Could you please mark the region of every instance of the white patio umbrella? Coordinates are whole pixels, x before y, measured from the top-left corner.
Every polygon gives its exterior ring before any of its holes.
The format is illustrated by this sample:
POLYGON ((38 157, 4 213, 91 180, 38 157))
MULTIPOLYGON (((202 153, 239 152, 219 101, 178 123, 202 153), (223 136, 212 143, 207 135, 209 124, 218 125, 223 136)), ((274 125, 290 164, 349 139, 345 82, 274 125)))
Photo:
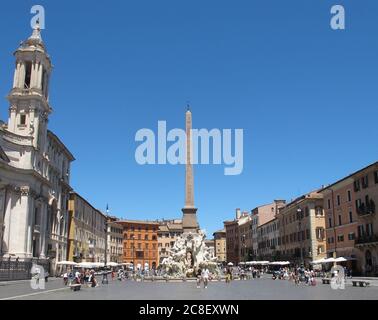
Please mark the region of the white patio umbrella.
POLYGON ((114 267, 118 266, 119 264, 115 262, 109 262, 108 261, 107 266, 114 267))
POLYGON ((280 266, 285 265, 290 265, 290 262, 288 261, 277 261, 275 262, 271 262, 270 265, 282 265, 280 266))
POLYGON ((103 267, 106 265, 102 262, 97 262, 93 264, 95 265, 93 266, 98 267, 103 267))
POLYGON ((78 264, 72 261, 61 261, 56 264, 58 265, 62 265, 73 266, 78 264))
POLYGON ((230 263, 229 261, 228 266, 233 266, 234 265, 231 261, 230 263))
POLYGON ((336 263, 340 262, 344 262, 349 261, 347 259, 343 257, 338 257, 340 258, 336 258, 334 262, 338 262, 336 263))
POLYGON ((80 262, 82 263, 78 263, 77 266, 84 268, 91 268, 95 267, 95 263, 91 262, 80 262))
POLYGON ((321 259, 312 261, 311 264, 315 265, 325 263, 323 262, 327 259, 323 258, 321 259))

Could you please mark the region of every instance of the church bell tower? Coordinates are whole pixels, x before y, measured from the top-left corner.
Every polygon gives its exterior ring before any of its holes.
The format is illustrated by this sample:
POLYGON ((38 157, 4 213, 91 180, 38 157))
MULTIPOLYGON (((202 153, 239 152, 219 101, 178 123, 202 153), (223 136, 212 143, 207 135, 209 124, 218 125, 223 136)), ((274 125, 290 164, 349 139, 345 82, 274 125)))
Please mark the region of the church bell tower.
POLYGON ((10 104, 9 112, 8 131, 21 136, 30 137, 32 141, 32 145, 43 152, 43 147, 46 141, 48 116, 52 110, 48 101, 48 96, 49 82, 52 66, 50 58, 46 51, 45 45, 42 40, 40 27, 38 22, 33 30, 32 35, 26 40, 22 42, 14 54, 16 59, 13 86, 7 98, 10 104))

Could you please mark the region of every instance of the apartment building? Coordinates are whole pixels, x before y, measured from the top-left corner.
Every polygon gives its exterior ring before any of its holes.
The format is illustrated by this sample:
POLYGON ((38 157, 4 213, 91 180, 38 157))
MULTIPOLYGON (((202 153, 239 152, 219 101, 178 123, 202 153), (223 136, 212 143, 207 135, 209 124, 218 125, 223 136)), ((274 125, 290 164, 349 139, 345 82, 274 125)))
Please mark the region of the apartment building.
POLYGON ((283 259, 299 265, 303 263, 308 266, 312 261, 326 257, 326 242, 325 221, 323 205, 323 195, 315 191, 304 195, 296 199, 280 209, 277 215, 277 226, 279 229, 279 237, 277 243, 278 246, 277 259, 283 259))

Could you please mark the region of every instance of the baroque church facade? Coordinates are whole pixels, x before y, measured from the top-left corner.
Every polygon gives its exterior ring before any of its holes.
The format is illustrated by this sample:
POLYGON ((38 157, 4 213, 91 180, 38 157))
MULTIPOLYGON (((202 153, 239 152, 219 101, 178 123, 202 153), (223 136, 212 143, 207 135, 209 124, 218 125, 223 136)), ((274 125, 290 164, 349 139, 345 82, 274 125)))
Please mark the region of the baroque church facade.
POLYGON ((0 123, 0 258, 13 258, 26 261, 34 259, 49 261, 51 270, 54 270, 57 261, 65 260, 67 255, 68 219, 68 204, 70 188, 70 170, 71 162, 75 160, 71 153, 53 132, 48 129, 48 120, 52 110, 49 101, 49 84, 52 68, 51 61, 41 36, 40 28, 37 24, 31 36, 21 44, 14 54, 16 62, 12 89, 7 97, 9 104, 9 118, 7 123, 0 123))

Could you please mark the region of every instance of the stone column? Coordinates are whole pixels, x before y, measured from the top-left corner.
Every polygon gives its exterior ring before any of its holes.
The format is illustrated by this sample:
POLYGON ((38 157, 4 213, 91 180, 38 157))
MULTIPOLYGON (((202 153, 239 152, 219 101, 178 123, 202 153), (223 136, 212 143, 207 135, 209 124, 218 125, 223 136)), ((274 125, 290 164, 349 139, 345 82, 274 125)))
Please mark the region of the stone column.
POLYGON ((35 88, 37 87, 37 83, 38 73, 37 75, 38 69, 38 62, 34 61, 32 61, 31 74, 30 88, 35 88))
POLYGON ((28 219, 27 226, 27 247, 26 251, 29 256, 33 258, 33 249, 34 229, 34 225, 37 223, 34 221, 35 205, 35 201, 33 197, 28 193, 28 200, 27 198, 28 204, 28 214, 27 221, 28 219))
POLYGON ((30 231, 29 224, 30 207, 29 198, 29 187, 20 187, 20 194, 12 193, 12 197, 18 197, 18 199, 12 203, 11 209, 9 209, 9 221, 6 226, 8 238, 8 250, 9 254, 13 254, 22 259, 25 258, 29 258, 28 249, 30 231))
POLYGON ((46 240, 47 220, 47 216, 48 212, 47 210, 47 206, 46 202, 42 201, 40 207, 40 222, 41 220, 40 229, 40 258, 45 258, 47 254, 46 249, 46 240))
POLYGON ((17 61, 16 64, 16 66, 14 74, 13 88, 15 88, 19 87, 19 78, 20 66, 20 62, 17 61))
POLYGON ((39 89, 42 89, 42 79, 43 71, 43 67, 42 63, 39 63, 38 74, 37 82, 37 86, 35 86, 39 89))
POLYGON ((9 131, 13 132, 13 134, 16 130, 16 117, 17 107, 15 106, 11 106, 9 110, 10 113, 8 127, 9 131))
POLYGON ((25 65, 24 63, 20 63, 20 65, 18 73, 18 83, 17 87, 22 89, 24 88, 25 76, 25 65))

